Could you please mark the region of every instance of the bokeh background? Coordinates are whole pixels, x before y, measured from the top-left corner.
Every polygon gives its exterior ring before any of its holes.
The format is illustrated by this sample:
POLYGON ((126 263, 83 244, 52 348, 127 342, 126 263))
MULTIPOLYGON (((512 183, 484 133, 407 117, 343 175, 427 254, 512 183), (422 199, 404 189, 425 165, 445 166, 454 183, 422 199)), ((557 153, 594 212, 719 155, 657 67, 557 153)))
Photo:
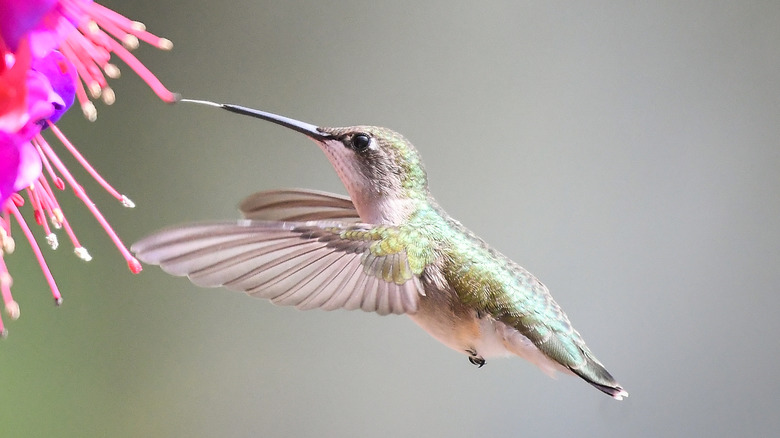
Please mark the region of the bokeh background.
MULTIPOLYGON (((495 359, 479 370, 420 330, 408 319, 353 312, 301 312, 220 289, 201 289, 150 266, 133 276, 89 214, 70 194, 59 197, 95 260, 85 265, 65 248, 46 254, 66 301, 55 309, 30 250, 21 242, 9 261, 23 317, 7 324, 11 336, 0 343, 0 435, 5 436, 209 437, 220 436, 515 436, 688 437, 774 436, 779 428, 780 290, 780 4, 774 1, 642 2, 404 1, 378 5, 366 2, 158 0, 101 1, 176 43, 170 54, 144 46, 136 54, 171 88, 185 95, 253 106, 322 125, 379 124, 400 131, 415 143, 426 161, 432 191, 451 215, 543 279, 598 356, 632 394, 625 402, 615 402, 576 378, 550 379, 522 359, 495 359)), ((183 222, 237 217, 236 203, 254 191, 290 186, 345 192, 325 158, 309 140, 279 127, 199 106, 163 104, 125 67, 123 79, 112 82, 119 100, 112 108, 100 106, 98 123, 88 124, 74 108, 59 125, 103 174, 138 204, 135 210, 122 209, 73 164, 72 169, 128 244, 159 228, 183 222)))

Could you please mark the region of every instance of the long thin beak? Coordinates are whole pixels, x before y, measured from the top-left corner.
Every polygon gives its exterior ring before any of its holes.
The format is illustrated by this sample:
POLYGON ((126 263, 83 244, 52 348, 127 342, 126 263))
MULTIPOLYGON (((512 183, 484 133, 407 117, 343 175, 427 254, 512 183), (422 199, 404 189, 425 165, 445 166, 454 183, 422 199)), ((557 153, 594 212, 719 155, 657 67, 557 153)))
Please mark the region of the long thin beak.
POLYGON ((331 135, 320 131, 317 126, 286 117, 263 111, 236 105, 216 103, 211 101, 187 99, 181 99, 180 102, 188 102, 217 107, 221 108, 234 113, 253 117, 268 121, 294 130, 304 134, 315 140, 323 140, 331 137, 331 135))

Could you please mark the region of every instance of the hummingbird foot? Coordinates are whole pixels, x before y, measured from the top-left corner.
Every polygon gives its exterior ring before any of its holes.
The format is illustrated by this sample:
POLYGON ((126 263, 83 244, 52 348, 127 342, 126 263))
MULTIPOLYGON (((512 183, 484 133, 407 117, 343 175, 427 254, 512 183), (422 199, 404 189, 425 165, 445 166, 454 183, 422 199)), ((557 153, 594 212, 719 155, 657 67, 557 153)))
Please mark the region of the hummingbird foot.
POLYGON ((485 365, 486 361, 483 357, 479 356, 475 350, 471 349, 467 349, 466 352, 469 356, 468 359, 471 364, 475 365, 479 368, 480 368, 485 365))

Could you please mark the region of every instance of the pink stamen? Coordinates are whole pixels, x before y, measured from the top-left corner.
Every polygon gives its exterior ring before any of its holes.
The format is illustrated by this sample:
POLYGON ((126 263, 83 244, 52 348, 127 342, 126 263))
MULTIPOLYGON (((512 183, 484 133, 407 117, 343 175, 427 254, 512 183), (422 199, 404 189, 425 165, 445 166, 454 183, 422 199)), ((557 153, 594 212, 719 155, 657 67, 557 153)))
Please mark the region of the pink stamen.
MULTIPOLYGON (((35 192, 37 195, 43 212, 48 213, 50 217, 54 215, 51 209, 49 194, 47 190, 48 187, 44 186, 45 180, 43 177, 39 177, 39 181, 35 182, 36 188, 35 192)), ((52 249, 56 249, 57 245, 56 237, 50 237, 54 236, 52 233, 48 223, 45 219, 45 217, 41 217, 41 224, 47 237, 47 241, 52 248, 52 249)), ((42 212, 41 216, 44 216, 42 212)))
POLYGON ((129 19, 116 12, 101 5, 93 2, 86 6, 87 11, 99 25, 104 28, 112 34, 117 35, 104 24, 109 22, 117 26, 122 31, 133 35, 142 41, 164 50, 170 50, 173 44, 167 39, 158 37, 146 31, 143 24, 129 19))
POLYGON ((32 186, 26 189, 32 208, 33 208, 34 218, 37 224, 41 225, 45 222, 42 211, 40 201, 36 195, 35 191, 34 191, 32 186))
POLYGON ((65 57, 68 58, 75 67, 79 77, 84 83, 89 90, 93 97, 99 97, 99 93, 101 88, 99 83, 91 74, 84 63, 76 53, 72 49, 67 40, 61 44, 60 49, 65 57))
POLYGON ((142 78, 158 97, 164 101, 172 104, 178 100, 177 95, 169 91, 142 63, 118 42, 99 29, 89 29, 86 24, 79 27, 83 34, 98 44, 102 45, 115 54, 133 70, 138 76, 142 78))
POLYGON ((129 49, 135 49, 138 45, 138 38, 130 34, 110 20, 102 19, 106 17, 96 16, 93 15, 92 18, 98 26, 102 28, 106 33, 120 41, 129 49))
POLYGON ((19 194, 15 193, 10 196, 10 198, 14 205, 18 207, 22 207, 23 206, 25 202, 23 197, 19 194))
POLYGON ((72 37, 63 41, 61 48, 63 49, 67 47, 68 53, 62 52, 76 67, 80 77, 87 83, 98 84, 101 89, 107 87, 107 81, 98 63, 107 63, 110 56, 105 49, 102 49, 102 53, 97 50, 98 47, 90 44, 88 40, 81 35, 76 28, 73 28, 72 37), (90 78, 88 82, 86 78, 90 78))
POLYGON ((7 208, 9 208, 23 232, 29 243, 38 261, 45 278, 51 290, 53 296, 57 305, 61 304, 62 298, 55 281, 46 263, 42 253, 31 231, 17 207, 13 204, 7 204, 7 208))
POLYGON ((109 62, 111 56, 109 51, 104 47, 92 43, 88 38, 81 34, 81 31, 71 24, 69 24, 72 29, 71 33, 73 37, 70 42, 75 45, 73 49, 77 51, 84 52, 98 64, 102 65, 109 62))
POLYGON ((123 201, 123 195, 114 188, 103 178, 66 137, 58 127, 47 120, 48 125, 57 138, 60 140, 65 147, 87 171, 105 190, 119 201, 123 201))
MULTIPOLYGON (((45 178, 42 177, 38 179, 42 184, 48 196, 49 212, 52 222, 56 224, 57 228, 64 228, 75 249, 83 248, 69 223, 66 217, 62 214, 62 210, 45 178)), ((41 157, 45 159, 45 155, 39 143, 46 140, 39 136, 38 138, 33 139, 33 143, 37 149, 41 157)))
POLYGON ((74 83, 76 90, 76 97, 79 102, 82 112, 88 121, 93 122, 97 119, 97 111, 95 107, 92 103, 87 95, 85 90, 80 80, 76 80, 74 83))
MULTIPOLYGON (((68 220, 62 213, 62 211, 48 184, 44 178, 39 178, 46 190, 47 196, 48 196, 49 210, 48 210, 53 222, 57 224, 59 228, 64 228, 67 235, 75 248, 83 248, 78 239, 68 220)), ((36 144, 42 156, 43 153, 39 146, 36 144)))
MULTIPOLYGON (((18 305, 13 298, 11 291, 12 279, 2 256, 0 256, 0 294, 1 292, 6 311, 13 320, 17 320, 20 314, 18 305)), ((2 322, 0 322, 0 332, 2 332, 2 322)))
POLYGON ((4 230, 5 230, 7 236, 10 236, 11 234, 10 224, 8 215, 8 211, 2 211, 3 215, 0 219, 0 227, 4 230))
MULTIPOLYGON (((49 176, 52 180, 55 186, 60 190, 64 190, 65 186, 64 181, 58 176, 56 174, 52 168, 51 165, 46 157, 38 147, 39 155, 43 163, 44 167, 46 170, 49 176)), ((45 182, 45 177, 40 179, 45 182)), ((51 191, 49 188, 50 193, 51 195, 51 191)))
MULTIPOLYGON (((130 263, 137 260, 133 257, 120 239, 83 189, 76 181, 51 148, 46 142, 40 142, 39 144, 53 164, 64 177, 68 183, 73 189, 75 194, 83 202, 112 240, 117 248, 126 260, 130 263)), ((130 270, 133 271, 132 265, 130 270)))

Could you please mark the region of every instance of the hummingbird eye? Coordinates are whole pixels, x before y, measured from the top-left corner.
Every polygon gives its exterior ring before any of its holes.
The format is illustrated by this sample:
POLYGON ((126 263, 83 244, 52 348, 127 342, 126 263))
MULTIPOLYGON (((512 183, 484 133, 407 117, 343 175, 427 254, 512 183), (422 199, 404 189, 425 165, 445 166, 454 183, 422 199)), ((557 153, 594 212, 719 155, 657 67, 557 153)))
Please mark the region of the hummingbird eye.
POLYGON ((354 150, 358 151, 362 151, 368 148, 371 142, 370 137, 366 134, 362 133, 358 133, 353 136, 350 140, 350 145, 354 150))

